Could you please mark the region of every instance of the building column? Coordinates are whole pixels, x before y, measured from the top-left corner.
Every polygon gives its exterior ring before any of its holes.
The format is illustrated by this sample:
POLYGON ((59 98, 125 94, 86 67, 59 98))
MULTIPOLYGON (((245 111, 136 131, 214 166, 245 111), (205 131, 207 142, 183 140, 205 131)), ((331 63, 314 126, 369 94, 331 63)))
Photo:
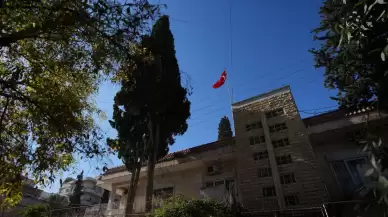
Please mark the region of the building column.
POLYGON ((271 135, 270 133, 266 115, 264 112, 261 115, 261 120, 265 136, 265 142, 268 153, 268 156, 272 172, 272 175, 275 187, 276 192, 276 196, 278 201, 279 208, 282 210, 285 209, 285 204, 283 191, 282 186, 280 180, 280 175, 279 173, 275 155, 274 150, 272 143, 271 135))
POLYGON ((119 209, 125 209, 127 204, 128 192, 127 194, 123 194, 120 199, 120 202, 119 209))
POLYGON ((112 184, 111 192, 110 192, 108 205, 107 208, 109 210, 113 208, 113 204, 116 196, 116 185, 114 184, 112 184))

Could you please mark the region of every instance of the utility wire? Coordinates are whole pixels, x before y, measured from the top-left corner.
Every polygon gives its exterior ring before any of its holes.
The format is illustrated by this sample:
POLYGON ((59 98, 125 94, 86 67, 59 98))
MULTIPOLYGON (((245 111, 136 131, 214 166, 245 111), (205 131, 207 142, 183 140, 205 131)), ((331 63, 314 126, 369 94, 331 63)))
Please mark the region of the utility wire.
MULTIPOLYGON (((192 113, 193 114, 197 114, 197 112, 208 108, 213 107, 217 104, 215 103, 222 100, 217 100, 216 102, 212 102, 212 103, 197 109, 193 110, 192 113)), ((299 72, 305 70, 303 69, 295 71, 294 71, 286 75, 272 81, 270 82, 275 82, 285 78, 293 75, 299 72)), ((307 77, 303 76, 299 78, 296 80, 301 80, 306 78, 307 77)), ((248 90, 254 89, 252 88, 256 88, 257 87, 252 87, 249 89, 248 90)), ((193 116, 197 116, 199 115, 195 115, 193 116)), ((244 90, 246 89, 241 89, 244 90)), ((306 110, 301 110, 304 111, 306 110)), ((219 106, 218 108, 220 108, 219 106)), ((211 111, 210 113, 212 113, 211 111)), ((207 112, 206 114, 208 114, 207 112)), ((195 119, 197 119, 196 117, 195 119)))
MULTIPOLYGON (((284 69, 289 69, 290 67, 298 65, 297 63, 301 62, 306 61, 305 59, 301 59, 285 66, 283 66, 279 67, 274 70, 271 70, 271 71, 259 76, 260 77, 255 78, 255 80, 259 79, 264 78, 275 73, 276 72, 280 72, 286 70, 284 69)), ((221 94, 219 93, 216 94, 211 96, 207 96, 200 99, 192 102, 193 103, 197 103, 202 102, 215 97, 221 94)), ((251 80, 247 81, 244 81, 233 85, 235 86, 240 86, 247 83, 253 81, 251 80)), ((232 66, 233 65, 229 66, 232 67, 232 66)))

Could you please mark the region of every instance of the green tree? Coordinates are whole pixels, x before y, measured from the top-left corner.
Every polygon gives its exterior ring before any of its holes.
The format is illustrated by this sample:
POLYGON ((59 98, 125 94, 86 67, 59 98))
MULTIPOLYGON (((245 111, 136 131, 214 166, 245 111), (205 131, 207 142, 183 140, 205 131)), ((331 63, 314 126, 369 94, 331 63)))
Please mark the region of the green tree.
MULTIPOLYGON (((388 53, 388 19, 387 2, 379 0, 363 0, 359 1, 353 0, 326 0, 320 10, 321 19, 321 26, 312 31, 315 33, 315 39, 322 42, 319 48, 310 50, 315 55, 316 67, 325 67, 325 86, 334 89, 338 89, 338 95, 332 98, 338 101, 341 107, 354 108, 358 108, 372 105, 378 109, 387 111, 388 107, 388 64, 386 60, 388 53)), ((363 151, 367 152, 370 157, 370 162, 372 166, 365 174, 372 181, 366 199, 372 198, 377 202, 378 206, 383 205, 384 212, 388 214, 388 181, 384 173, 388 166, 387 145, 380 139, 384 132, 370 128, 367 121, 365 128, 365 137, 357 143, 364 145, 363 151)))
POLYGON ((222 140, 227 138, 231 138, 233 137, 233 133, 232 131, 230 122, 227 116, 225 116, 221 118, 218 129, 218 140, 222 140))
POLYGON ((73 192, 70 198, 70 205, 73 206, 80 206, 81 204, 81 197, 84 193, 83 192, 83 170, 78 176, 77 174, 77 178, 75 182, 75 186, 73 190, 73 192))
POLYGON ((388 39, 387 5, 384 1, 366 0, 326 0, 320 10, 321 19, 321 23, 319 27, 313 30, 315 34, 314 38, 322 43, 319 47, 311 50, 315 57, 316 67, 325 67, 325 86, 331 88, 338 90, 338 95, 332 99, 337 100, 342 107, 360 107, 369 105, 377 99, 377 106, 387 110, 388 102, 388 62, 386 61, 388 53, 387 39, 388 39))
POLYGON ((153 178, 154 170, 157 158, 164 155, 168 152, 168 145, 174 144, 174 136, 183 134, 187 129, 187 120, 190 115, 190 103, 187 98, 187 89, 182 87, 179 68, 175 54, 174 41, 173 36, 170 30, 169 19, 167 16, 163 16, 153 25, 152 34, 143 38, 142 43, 139 50, 145 51, 136 57, 132 57, 122 69, 122 74, 127 76, 122 82, 122 90, 116 94, 116 99, 126 98, 128 107, 125 111, 130 111, 132 114, 140 116, 141 121, 147 123, 148 130, 145 134, 148 139, 145 150, 145 154, 148 159, 146 202, 146 210, 150 211, 152 207, 153 183, 153 178))
POLYGON ((97 92, 99 83, 106 75, 114 80, 118 75, 116 68, 124 60, 128 59, 128 44, 137 42, 151 18, 157 14, 159 7, 150 4, 145 0, 135 0, 129 4, 114 0, 99 0, 83 1, 75 0, 43 1, 18 1, 2 0, 0 6, 0 163, 0 195, 7 195, 3 206, 13 206, 21 199, 22 180, 20 175, 26 171, 33 180, 40 184, 46 184, 53 181, 58 171, 67 169, 73 161, 72 153, 87 157, 100 156, 107 152, 100 146, 101 134, 93 119, 96 115, 101 113, 96 107, 91 97, 97 92))
MULTIPOLYGON (((113 119, 110 123, 113 128, 117 130, 117 139, 107 139, 107 142, 110 147, 118 152, 118 156, 122 161, 131 175, 127 197, 126 211, 126 215, 132 214, 134 200, 135 198, 137 186, 140 174, 141 167, 144 161, 146 138, 148 132, 147 117, 145 113, 134 114, 129 110, 127 110, 130 106, 126 97, 115 97, 113 119)), ((119 95, 127 90, 129 87, 124 84, 118 94, 119 95)))

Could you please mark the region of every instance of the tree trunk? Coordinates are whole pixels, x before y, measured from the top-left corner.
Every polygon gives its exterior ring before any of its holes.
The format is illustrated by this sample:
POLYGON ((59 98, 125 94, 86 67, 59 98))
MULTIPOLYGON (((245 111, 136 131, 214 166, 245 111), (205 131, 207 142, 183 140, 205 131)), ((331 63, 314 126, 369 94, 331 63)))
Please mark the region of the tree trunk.
POLYGON ((132 168, 130 172, 131 172, 131 176, 129 188, 127 194, 127 198, 125 211, 125 215, 129 215, 132 214, 133 208, 133 201, 131 201, 131 195, 133 194, 135 183, 135 175, 137 167, 138 166, 132 168))
POLYGON ((159 131, 159 124, 157 124, 156 127, 156 132, 154 136, 150 145, 151 146, 150 153, 148 157, 147 174, 147 180, 146 199, 146 212, 151 212, 152 208, 153 189, 154 173, 158 149, 159 137, 160 132, 159 131))
POLYGON ((138 187, 138 182, 141 170, 142 161, 140 159, 140 161, 136 167, 130 172, 134 175, 131 176, 130 185, 130 187, 127 196, 127 200, 125 212, 126 216, 132 214, 134 207, 133 209, 134 200, 136 195, 137 185, 138 187))

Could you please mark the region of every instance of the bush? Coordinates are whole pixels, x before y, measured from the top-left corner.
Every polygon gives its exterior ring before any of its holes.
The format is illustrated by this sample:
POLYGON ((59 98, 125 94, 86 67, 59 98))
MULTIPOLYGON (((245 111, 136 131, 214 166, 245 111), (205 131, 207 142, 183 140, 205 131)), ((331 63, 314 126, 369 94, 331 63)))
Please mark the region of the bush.
POLYGON ((49 215, 49 206, 46 204, 39 204, 35 205, 32 205, 27 207, 25 211, 24 209, 21 213, 22 216, 25 217, 48 217, 49 215))
POLYGON ((148 216, 152 217, 211 217, 243 217, 242 211, 239 209, 232 209, 228 203, 219 202, 212 200, 185 199, 178 197, 179 198, 171 199, 173 198, 167 200, 163 203, 163 207, 155 209, 153 213, 148 216))

